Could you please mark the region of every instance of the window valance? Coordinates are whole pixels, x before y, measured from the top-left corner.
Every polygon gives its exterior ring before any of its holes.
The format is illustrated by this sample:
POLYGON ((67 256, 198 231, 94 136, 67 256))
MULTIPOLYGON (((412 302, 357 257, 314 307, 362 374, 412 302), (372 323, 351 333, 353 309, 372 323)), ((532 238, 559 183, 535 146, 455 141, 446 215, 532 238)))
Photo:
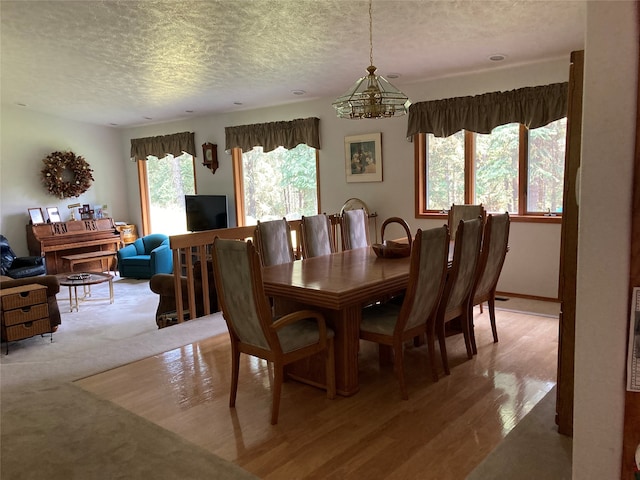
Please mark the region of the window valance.
POLYGON ((297 119, 290 121, 282 121, 229 127, 225 127, 226 149, 228 151, 239 146, 245 152, 252 150, 256 146, 262 146, 264 152, 272 151, 280 146, 290 149, 302 143, 320 150, 319 131, 319 118, 311 117, 304 119, 297 119))
POLYGON ((496 126, 512 123, 521 123, 532 129, 546 125, 567 115, 567 104, 568 82, 540 86, 529 87, 503 92, 495 92, 474 96, 419 102, 411 105, 408 117, 407 138, 417 133, 431 133, 438 137, 447 137, 461 130, 467 130, 488 135, 496 126))
POLYGON ((179 133, 153 137, 131 139, 131 156, 132 160, 147 160, 147 156, 151 155, 160 158, 164 158, 167 154, 171 154, 175 157, 180 156, 184 151, 195 157, 196 155, 194 136, 194 132, 182 132, 179 133))

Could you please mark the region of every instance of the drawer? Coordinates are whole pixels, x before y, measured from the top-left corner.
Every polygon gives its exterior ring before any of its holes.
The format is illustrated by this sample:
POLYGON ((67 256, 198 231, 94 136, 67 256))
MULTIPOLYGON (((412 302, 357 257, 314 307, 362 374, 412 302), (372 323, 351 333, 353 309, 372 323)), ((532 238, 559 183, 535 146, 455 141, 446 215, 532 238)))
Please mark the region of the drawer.
POLYGON ((6 341, 11 341, 23 339, 39 334, 50 333, 51 329, 49 318, 45 318, 7 327, 3 328, 3 339, 6 341))
POLYGON ((48 320, 48 306, 45 302, 44 304, 26 306, 22 308, 3 312, 3 324, 7 327, 18 324, 29 322, 47 317, 48 320))
POLYGON ((4 311, 47 302, 47 289, 45 286, 34 284, 2 290, 2 308, 4 311))

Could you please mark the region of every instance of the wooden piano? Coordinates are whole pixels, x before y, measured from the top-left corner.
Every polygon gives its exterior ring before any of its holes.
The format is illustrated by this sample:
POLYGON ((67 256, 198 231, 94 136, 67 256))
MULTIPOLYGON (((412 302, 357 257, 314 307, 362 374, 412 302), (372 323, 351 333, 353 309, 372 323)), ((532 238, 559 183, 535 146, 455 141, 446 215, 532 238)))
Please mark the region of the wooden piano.
MULTIPOLYGON (((61 256, 105 250, 117 251, 123 244, 121 233, 116 229, 112 218, 97 219, 50 223, 34 225, 30 224, 26 226, 28 248, 31 255, 44 256, 48 274, 55 274, 65 272, 65 264, 61 256)), ((94 264, 86 264, 86 268, 91 271, 103 268, 99 259, 94 264)), ((115 269, 115 264, 109 266, 115 269)))

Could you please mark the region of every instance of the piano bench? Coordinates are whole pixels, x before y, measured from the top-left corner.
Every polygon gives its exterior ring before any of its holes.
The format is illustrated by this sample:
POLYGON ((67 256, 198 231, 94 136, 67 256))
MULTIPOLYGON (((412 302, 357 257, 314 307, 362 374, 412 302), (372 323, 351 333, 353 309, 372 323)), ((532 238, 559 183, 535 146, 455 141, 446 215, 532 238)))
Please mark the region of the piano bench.
POLYGON ((69 272, 74 272, 74 265, 82 263, 87 263, 99 260, 101 264, 101 272, 110 271, 110 262, 113 266, 112 272, 116 275, 116 251, 105 250, 103 251, 97 251, 70 255, 66 255, 61 257, 64 261, 68 263, 69 272), (107 261, 106 270, 103 261, 105 260, 107 261), (109 261, 113 258, 113 262, 109 261))

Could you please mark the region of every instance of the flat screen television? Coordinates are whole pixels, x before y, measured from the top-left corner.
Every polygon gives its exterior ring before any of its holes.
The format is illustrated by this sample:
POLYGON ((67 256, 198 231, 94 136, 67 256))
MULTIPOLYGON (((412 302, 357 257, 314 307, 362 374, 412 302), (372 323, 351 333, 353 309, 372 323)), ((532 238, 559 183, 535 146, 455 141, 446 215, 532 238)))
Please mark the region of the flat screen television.
POLYGON ((185 203, 187 226, 187 231, 200 231, 224 228, 228 228, 228 208, 226 195, 185 195, 185 203))

